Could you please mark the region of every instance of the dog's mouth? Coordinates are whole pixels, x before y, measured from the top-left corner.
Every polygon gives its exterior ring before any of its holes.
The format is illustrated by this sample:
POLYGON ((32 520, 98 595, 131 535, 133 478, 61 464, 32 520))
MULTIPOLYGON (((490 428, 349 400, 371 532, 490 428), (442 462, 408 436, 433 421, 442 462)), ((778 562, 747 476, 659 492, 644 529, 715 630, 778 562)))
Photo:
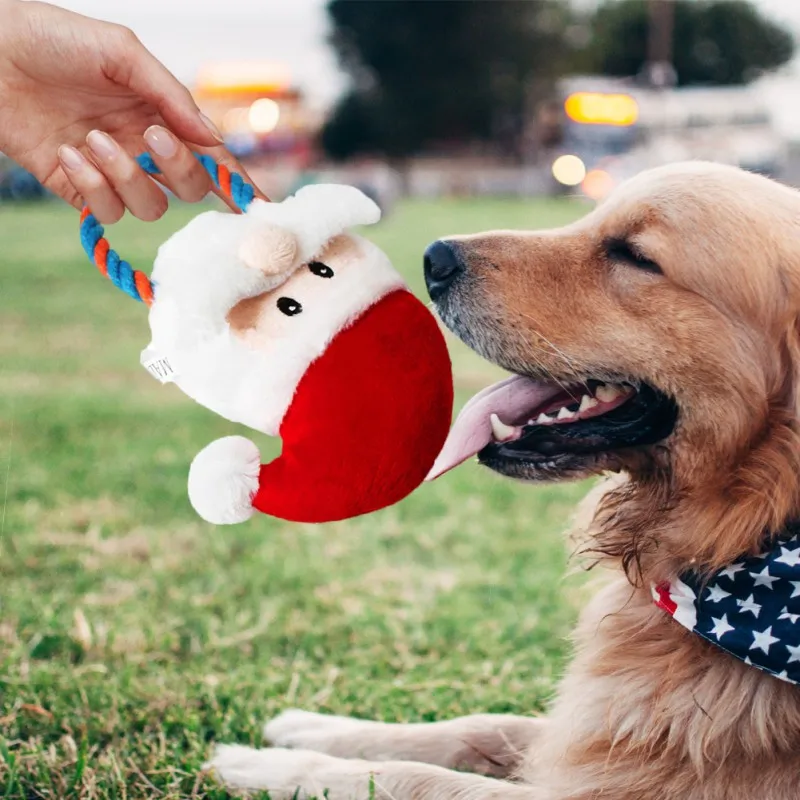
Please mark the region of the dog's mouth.
POLYGON ((658 443, 668 437, 675 427, 678 411, 675 401, 648 385, 590 380, 580 383, 561 384, 520 376, 514 376, 480 392, 468 402, 458 417, 441 452, 427 478, 431 480, 476 455, 481 463, 505 475, 530 480, 553 480, 584 477, 607 469, 621 468, 625 452, 658 443))

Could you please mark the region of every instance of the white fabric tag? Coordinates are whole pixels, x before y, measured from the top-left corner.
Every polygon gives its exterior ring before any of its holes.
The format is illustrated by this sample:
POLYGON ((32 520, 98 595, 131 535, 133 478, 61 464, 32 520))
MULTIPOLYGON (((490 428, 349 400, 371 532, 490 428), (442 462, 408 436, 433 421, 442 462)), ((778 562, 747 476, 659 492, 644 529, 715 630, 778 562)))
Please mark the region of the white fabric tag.
POLYGON ((148 348, 142 352, 140 360, 145 369, 154 377, 163 384, 176 381, 177 374, 167 357, 159 354, 150 348, 148 348))

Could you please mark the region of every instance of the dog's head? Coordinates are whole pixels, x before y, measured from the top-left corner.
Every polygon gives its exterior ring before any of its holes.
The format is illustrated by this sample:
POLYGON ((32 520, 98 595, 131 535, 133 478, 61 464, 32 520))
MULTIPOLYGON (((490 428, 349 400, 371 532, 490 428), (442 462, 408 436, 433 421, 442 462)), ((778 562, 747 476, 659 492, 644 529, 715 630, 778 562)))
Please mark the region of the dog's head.
MULTIPOLYGON (((672 553, 714 565, 749 550, 798 511, 800 444, 797 435, 800 357, 800 194, 764 178, 723 166, 695 162, 652 170, 630 180, 582 220, 561 229, 536 232, 503 231, 443 239, 428 247, 424 266, 429 291, 444 322, 475 351, 521 377, 484 392, 470 404, 455 427, 437 470, 442 471, 477 451, 481 462, 504 475, 531 480, 578 478, 610 470, 630 473, 629 492, 638 492, 640 519, 627 521, 628 534, 646 524, 657 536, 672 537, 672 553), (656 529, 669 510, 671 535, 656 529), (678 535, 681 514, 687 530, 678 535)), ((606 510, 616 528, 627 527, 618 507, 606 510)))

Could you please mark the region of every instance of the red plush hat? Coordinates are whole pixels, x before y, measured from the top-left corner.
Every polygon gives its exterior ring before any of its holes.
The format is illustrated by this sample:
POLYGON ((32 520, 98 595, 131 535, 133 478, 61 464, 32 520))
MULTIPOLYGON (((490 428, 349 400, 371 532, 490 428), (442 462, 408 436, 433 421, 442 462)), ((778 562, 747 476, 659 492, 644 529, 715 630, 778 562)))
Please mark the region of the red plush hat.
POLYGON ((381 211, 360 191, 348 186, 320 185, 306 187, 280 204, 253 199, 242 216, 206 211, 161 246, 152 274, 151 343, 141 356, 145 366, 163 382, 175 382, 188 396, 226 418, 283 440, 282 455, 263 466, 257 446, 241 435, 215 440, 196 456, 189 473, 189 497, 198 514, 214 524, 236 523, 248 519, 255 509, 290 521, 316 522, 338 520, 374 511, 399 501, 423 482, 448 434, 453 402, 451 367, 445 343, 435 318, 408 289, 383 252, 368 240, 348 232, 348 227, 376 222, 381 211))
MULTIPOLYGON (((213 442, 194 459, 189 476, 189 495, 196 510, 209 522, 237 522, 249 517, 253 509, 294 521, 319 522, 340 519, 371 512, 401 500, 422 482, 445 439, 450 420, 452 388, 444 379, 450 367, 437 325, 423 305, 406 289, 394 289, 366 308, 353 308, 355 319, 331 334, 331 341, 300 378, 279 424, 284 449, 280 457, 262 467, 257 447, 244 437, 230 437, 213 442)), ((291 287, 280 287, 269 300, 280 300, 291 287)))

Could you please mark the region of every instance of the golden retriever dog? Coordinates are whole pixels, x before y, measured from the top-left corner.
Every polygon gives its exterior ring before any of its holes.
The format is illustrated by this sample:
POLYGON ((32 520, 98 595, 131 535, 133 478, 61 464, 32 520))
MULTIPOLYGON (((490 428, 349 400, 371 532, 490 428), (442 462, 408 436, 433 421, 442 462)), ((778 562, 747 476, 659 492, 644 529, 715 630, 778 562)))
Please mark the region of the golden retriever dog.
MULTIPOLYGON (((609 579, 584 611, 574 635, 575 653, 558 688, 549 715, 539 718, 485 714, 425 724, 396 725, 289 710, 265 725, 266 749, 221 746, 210 767, 229 786, 269 790, 273 799, 326 796, 333 800, 491 800, 797 800, 800 796, 800 687, 756 667, 689 629, 653 601, 660 588, 691 572, 701 580, 776 545, 800 516, 800 193, 761 177, 721 165, 687 163, 651 170, 630 180, 581 220, 561 229, 531 232, 501 231, 439 240, 427 250, 425 278, 443 323, 480 354, 520 377, 477 398, 457 421, 436 471, 443 471, 476 452, 481 462, 501 474, 534 482, 614 474, 609 484, 591 493, 581 547, 584 557, 610 569, 609 579)), ((785 646, 766 632, 763 652, 785 646)), ((717 640, 731 628, 716 618, 717 640)))

